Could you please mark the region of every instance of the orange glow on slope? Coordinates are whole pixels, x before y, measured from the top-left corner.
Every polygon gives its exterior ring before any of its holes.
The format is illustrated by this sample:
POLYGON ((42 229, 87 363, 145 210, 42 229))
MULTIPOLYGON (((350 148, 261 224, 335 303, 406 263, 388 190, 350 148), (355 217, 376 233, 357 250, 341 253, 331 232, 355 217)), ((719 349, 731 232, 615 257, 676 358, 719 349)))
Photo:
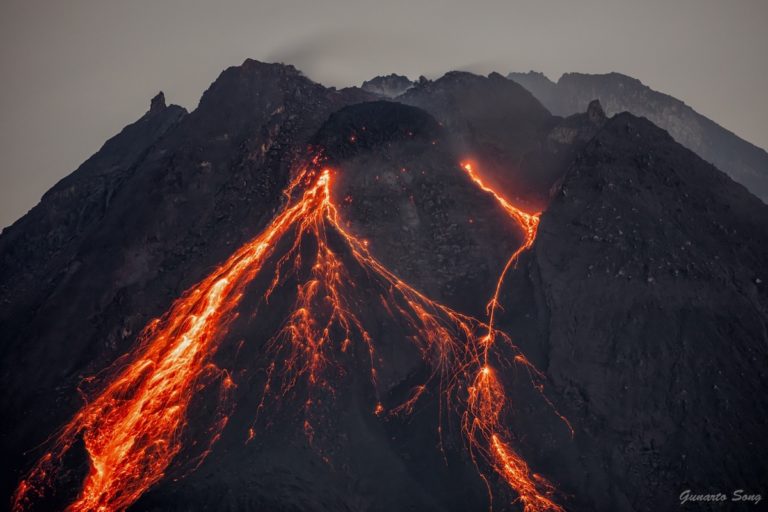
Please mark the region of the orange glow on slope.
MULTIPOLYGON (((512 488, 516 491, 526 512, 563 511, 552 499, 555 489, 547 480, 531 472, 526 463, 511 447, 508 441, 510 434, 501 421, 501 415, 507 400, 505 391, 489 362, 489 354, 496 340, 495 317, 499 305, 499 298, 504 279, 521 254, 533 245, 539 224, 539 214, 528 214, 515 207, 500 194, 485 184, 475 171, 471 163, 463 163, 462 167, 473 182, 482 190, 492 195, 511 218, 518 223, 525 236, 523 243, 508 259, 498 279, 492 296, 487 305, 488 323, 487 333, 482 339, 482 359, 472 384, 468 388, 467 406, 462 419, 462 428, 467 438, 471 455, 476 462, 479 455, 512 488)), ((541 376, 533 365, 520 353, 514 357, 514 361, 535 372, 536 376, 541 376)), ((564 417, 558 414, 571 431, 570 425, 564 417)))
POLYGON ((489 319, 489 337, 487 341, 489 346, 493 341, 495 313, 499 305, 499 296, 503 282, 509 270, 523 252, 531 247, 537 234, 540 214, 528 214, 515 207, 501 195, 485 184, 475 171, 471 163, 463 163, 462 167, 470 178, 479 188, 493 196, 511 218, 516 221, 524 233, 524 242, 509 258, 499 277, 492 297, 487 306, 487 311, 489 319))
MULTIPOLYGON (((62 458, 82 434, 91 467, 78 497, 67 509, 71 511, 103 511, 124 510, 133 503, 150 487, 161 479, 171 462, 182 448, 181 434, 185 426, 188 407, 192 398, 207 381, 220 377, 222 394, 226 396, 234 384, 227 374, 212 364, 211 359, 228 325, 234 317, 245 286, 255 277, 277 241, 298 220, 308 215, 316 204, 325 183, 319 181, 305 192, 303 198, 280 213, 263 233, 242 247, 208 277, 185 293, 160 320, 151 322, 145 329, 139 346, 129 358, 129 362, 94 400, 86 404, 62 430, 53 447, 33 468, 27 478, 21 482, 14 497, 14 510, 24 509, 36 495, 42 495, 62 458)), ((228 421, 224 413, 213 422, 212 443, 228 421)), ((289 190, 298 186, 298 181, 290 185, 289 190)))
MULTIPOLYGON (((162 318, 148 324, 135 351, 117 362, 115 375, 92 401, 88 402, 62 430, 49 451, 18 486, 14 499, 14 510, 24 510, 46 494, 65 454, 82 435, 91 465, 78 497, 67 509, 71 511, 124 510, 164 476, 179 452, 188 447, 183 435, 192 398, 201 388, 219 380, 221 407, 211 424, 208 448, 198 457, 202 460, 227 424, 229 395, 235 384, 227 373, 213 365, 212 359, 233 318, 247 286, 262 270, 281 239, 292 234, 292 244, 276 262, 271 283, 262 296, 266 300, 290 275, 299 281, 293 308, 279 332, 267 345, 273 357, 267 369, 267 380, 257 414, 265 408, 268 397, 283 398, 301 382, 306 383, 309 395, 303 402, 306 415, 302 428, 311 444, 318 432, 310 420, 314 389, 334 392, 329 371, 355 339, 363 343, 370 360, 370 380, 377 398, 371 409, 378 417, 386 412, 378 397, 377 368, 383 363, 358 312, 362 306, 354 301, 354 285, 339 251, 344 251, 383 292, 379 298, 388 313, 413 331, 411 338, 433 371, 424 384, 414 388, 405 403, 390 408, 389 414, 410 413, 431 382, 438 384, 441 403, 461 412, 463 429, 474 462, 486 464, 517 493, 527 512, 562 511, 551 499, 553 486, 534 474, 509 445, 510 434, 501 423, 507 395, 489 364, 489 354, 498 335, 512 344, 507 335, 494 329, 494 316, 503 279, 522 251, 532 246, 539 216, 524 214, 484 184, 468 164, 463 167, 475 184, 492 195, 521 227, 527 237, 505 266, 488 306, 487 324, 436 303, 397 277, 369 252, 367 241, 357 238, 344 227, 331 195, 332 171, 322 167, 322 156, 315 156, 285 189, 286 206, 260 235, 244 245, 214 272, 179 298, 162 318), (301 278, 304 262, 310 265, 307 278, 301 278), (311 247, 312 260, 307 263, 305 247, 311 247), (469 394, 465 399, 459 391, 466 388, 469 394)), ((534 368, 516 349, 515 362, 534 368)), ((247 441, 257 435, 251 427, 247 441)))

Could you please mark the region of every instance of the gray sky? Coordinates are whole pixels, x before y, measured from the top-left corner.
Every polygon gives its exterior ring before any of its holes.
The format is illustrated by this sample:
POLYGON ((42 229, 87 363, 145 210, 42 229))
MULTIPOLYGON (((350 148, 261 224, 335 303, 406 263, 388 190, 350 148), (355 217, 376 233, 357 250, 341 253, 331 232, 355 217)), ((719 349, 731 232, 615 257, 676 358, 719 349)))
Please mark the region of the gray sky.
POLYGON ((564 72, 620 72, 639 78, 649 86, 675 96, 742 137, 764 148, 768 147, 768 0, 493 0, 431 1, 409 0, 321 0, 309 1, 281 0, 220 1, 176 0, 0 0, 0 227, 9 225, 39 201, 39 196, 98 149, 106 139, 143 114, 157 90, 165 91, 167 100, 193 110, 204 90, 226 66, 240 64, 246 57, 292 63, 318 82, 338 86, 356 84, 374 75, 394 72, 435 77, 452 68, 480 72, 541 70, 555 80, 564 72))

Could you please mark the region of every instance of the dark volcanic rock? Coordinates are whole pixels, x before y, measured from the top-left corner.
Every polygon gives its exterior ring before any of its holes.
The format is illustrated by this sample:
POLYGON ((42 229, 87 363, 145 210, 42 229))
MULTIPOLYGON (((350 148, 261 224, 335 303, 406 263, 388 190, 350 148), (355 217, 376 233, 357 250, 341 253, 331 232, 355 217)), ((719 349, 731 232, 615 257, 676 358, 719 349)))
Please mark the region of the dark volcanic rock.
POLYGON ((332 115, 318 135, 318 143, 327 149, 328 155, 339 168, 339 181, 335 189, 342 207, 343 216, 350 222, 354 230, 371 242, 371 249, 391 270, 432 297, 460 310, 479 316, 484 314, 485 300, 507 258, 522 241, 522 233, 490 196, 473 185, 460 167, 460 156, 453 153, 445 129, 423 110, 392 102, 373 102, 347 107, 332 115))
MULTIPOLYGON (((457 432, 443 434, 444 456, 438 446, 439 393, 435 389, 412 417, 377 418, 371 410, 375 401, 366 368, 371 358, 358 338, 353 341, 349 356, 333 353, 343 371, 334 376, 332 397, 314 391, 312 395, 316 408, 308 418, 302 414, 305 387, 274 404, 268 402, 269 416, 253 442, 244 445, 264 388, 262 369, 270 362, 264 343, 280 325, 297 284, 289 280, 267 304, 259 304, 259 316, 243 315, 227 338, 247 340, 240 357, 225 363, 238 377, 237 409, 216 449, 199 469, 179 483, 170 483, 150 492, 136 505, 135 510, 184 510, 197 507, 217 508, 223 496, 232 510, 310 511, 371 510, 463 511, 488 509, 487 491, 457 432), (308 447, 302 425, 307 418, 316 432, 312 447, 308 447)), ((444 130, 423 110, 391 102, 372 102, 346 107, 333 114, 312 140, 324 149, 334 173, 334 194, 350 230, 369 241, 372 253, 409 283, 481 315, 493 280, 521 236, 490 195, 473 188, 442 137, 444 130), (468 211, 476 218, 477 229, 469 222, 468 211)), ((427 369, 411 341, 412 332, 390 314, 379 298, 389 292, 357 266, 342 245, 334 246, 354 280, 347 299, 360 305, 356 312, 370 331, 382 363, 376 373, 383 404, 400 404, 427 369)), ((254 293, 242 310, 254 311, 260 298, 254 293)), ((504 503, 497 510, 509 510, 504 503)))
POLYGON ((526 151, 535 145, 540 129, 551 123, 551 115, 527 90, 494 73, 486 77, 464 72, 451 72, 434 81, 422 81, 397 99, 401 102, 421 107, 431 113, 449 129, 465 137, 475 151, 482 152, 501 153, 511 160, 518 159, 526 151))
POLYGON ((368 92, 384 97, 391 98, 398 96, 411 88, 415 84, 408 77, 401 75, 391 74, 384 76, 378 76, 370 80, 363 82, 361 89, 368 92))
MULTIPOLYGON (((528 169, 523 163, 526 156, 531 152, 540 151, 548 132, 559 122, 526 89, 495 73, 485 77, 463 72, 451 72, 434 81, 423 80, 396 100, 419 107, 433 114, 453 136, 457 150, 463 155, 476 161, 483 170, 484 175, 492 179, 507 192, 509 197, 534 209, 543 208, 551 181, 543 185, 537 170, 528 169)), ((553 170, 548 174, 558 174, 553 170)))
POLYGON ((578 73, 566 73, 555 84, 542 74, 531 71, 527 73, 510 73, 507 77, 526 87, 554 114, 565 116, 584 111, 589 101, 599 98, 609 116, 624 111, 645 117, 666 130, 679 142, 727 173, 764 201, 768 201, 768 152, 746 141, 704 116, 674 97, 655 91, 636 79, 617 73, 594 75, 578 73))
POLYGON ((167 108, 162 91, 151 102, 150 110, 136 122, 126 127, 76 170, 54 185, 43 197, 40 203, 21 219, 3 231, 0 240, 0 252, 3 257, 0 268, 0 303, 9 306, 12 301, 17 304, 29 286, 40 287, 39 280, 49 278, 54 271, 51 266, 59 264, 58 255, 75 245, 80 237, 103 218, 115 196, 123 185, 135 172, 138 165, 152 148, 161 139, 186 116, 186 111, 175 104, 167 108))
POLYGON ((558 115, 569 115, 575 112, 566 112, 561 110, 558 95, 557 84, 553 82, 543 73, 532 70, 526 73, 516 72, 512 72, 507 75, 507 78, 521 85, 529 91, 552 113, 558 115))
POLYGON ((768 295, 764 281, 768 270, 768 208, 738 184, 673 141, 666 133, 645 120, 625 113, 614 117, 578 155, 543 217, 527 273, 533 290, 530 302, 546 305, 538 310, 539 324, 529 332, 524 348, 529 354, 536 354, 558 392, 557 403, 577 429, 573 443, 564 442, 550 473, 574 499, 572 510, 656 511, 676 509, 679 495, 684 489, 730 492, 736 489, 760 489, 768 477, 765 445, 761 440, 768 415, 768 400, 763 392, 768 384, 768 295))
POLYGON ((197 109, 186 116, 179 107, 163 107, 162 97, 155 100, 151 112, 112 140, 77 171, 57 184, 36 208, 0 236, 2 306, 0 314, 2 409, 2 490, 8 495, 27 459, 22 462, 22 452, 37 445, 51 434, 50 425, 63 423, 79 404, 76 388, 84 375, 94 374, 132 346, 139 331, 152 318, 161 314, 181 292, 204 276, 244 241, 259 232, 280 204, 282 190, 296 161, 305 158, 308 141, 333 110, 371 96, 354 88, 337 92, 308 80, 293 67, 247 60, 240 66, 227 68, 204 94, 197 109))
MULTIPOLYGON (((549 197, 566 172, 574 157, 594 136, 603 126, 607 120, 598 100, 594 100, 590 104, 586 113, 575 114, 563 119, 558 119, 550 129, 542 137, 537 148, 526 153, 520 163, 513 167, 524 180, 525 190, 534 197, 547 195, 544 204, 549 201, 549 197)), ((542 204, 534 201, 534 205, 542 204)))

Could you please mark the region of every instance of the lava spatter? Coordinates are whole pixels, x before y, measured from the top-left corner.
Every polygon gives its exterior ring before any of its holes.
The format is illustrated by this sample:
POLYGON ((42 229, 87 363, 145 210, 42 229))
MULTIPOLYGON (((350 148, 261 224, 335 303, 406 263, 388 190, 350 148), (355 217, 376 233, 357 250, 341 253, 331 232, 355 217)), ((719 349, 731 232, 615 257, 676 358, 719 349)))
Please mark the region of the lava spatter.
MULTIPOLYGON (((211 423, 205 456, 226 425, 235 383, 227 372, 212 363, 218 348, 238 310, 247 285, 263 272, 281 239, 293 240, 288 250, 278 258, 263 298, 267 299, 290 274, 298 280, 294 304, 278 334, 268 342, 268 352, 277 355, 267 366, 267 380, 257 414, 267 414, 266 405, 271 395, 284 397, 302 381, 309 391, 334 387, 328 369, 352 343, 361 342, 368 353, 371 385, 378 394, 377 368, 386 363, 377 354, 375 342, 351 297, 353 284, 344 261, 354 261, 381 290, 380 300, 387 313, 410 330, 419 351, 432 370, 426 382, 414 388, 405 402, 385 411, 379 398, 370 408, 376 416, 411 412, 429 385, 436 383, 442 407, 458 412, 471 456, 482 473, 491 468, 518 496, 526 512, 562 511, 552 498, 555 489, 544 478, 534 474, 510 445, 510 434, 501 421, 507 404, 506 392, 490 363, 496 339, 512 340, 493 326, 503 279, 521 253, 531 246, 535 238, 539 217, 522 212, 482 182, 469 163, 463 166, 472 182, 493 196, 525 234, 524 242, 506 263, 488 305, 488 322, 482 322, 433 301, 395 275, 370 253, 367 242, 358 238, 345 227, 332 197, 333 172, 319 153, 298 172, 285 191, 286 205, 262 233, 244 245, 217 269, 173 303, 168 312, 145 328, 136 349, 121 359, 103 389, 80 409, 53 439, 51 447, 18 486, 12 503, 15 511, 30 509, 49 493, 64 457, 82 437, 90 466, 76 499, 67 507, 71 512, 124 510, 166 475, 173 460, 188 447, 184 436, 190 403, 202 387, 218 385, 221 405, 211 423), (301 273, 304 240, 312 240, 311 268, 306 277, 301 273)), ((310 443, 318 428, 308 417, 313 403, 311 395, 303 401, 307 414, 303 428, 310 443)), ((534 369, 516 347, 515 362, 534 369)), ((249 429, 249 441, 257 433, 249 429)))

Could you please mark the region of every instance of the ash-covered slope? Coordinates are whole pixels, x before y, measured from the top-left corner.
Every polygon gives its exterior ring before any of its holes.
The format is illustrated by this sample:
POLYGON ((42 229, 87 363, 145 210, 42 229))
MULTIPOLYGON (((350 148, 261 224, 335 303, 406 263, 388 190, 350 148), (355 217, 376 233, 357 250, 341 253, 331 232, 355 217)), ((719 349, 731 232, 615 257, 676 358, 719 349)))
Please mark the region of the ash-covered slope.
POLYGON ((179 108, 162 109, 159 99, 147 115, 110 142, 80 170, 57 185, 35 209, 0 236, 2 307, 0 313, 2 408, 2 494, 9 495, 29 461, 22 453, 42 442, 81 405, 76 389, 85 375, 93 375, 134 345, 138 333, 150 319, 161 314, 183 290, 206 275, 241 243, 260 231, 281 201, 281 193, 296 162, 306 157, 307 143, 332 111, 369 96, 357 89, 334 91, 308 80, 293 67, 247 60, 242 65, 226 69, 204 94, 196 111, 182 117, 179 108))
POLYGON ((44 196, 39 204, 15 224, 3 230, 0 244, 3 260, 0 269, 0 303, 8 305, 19 298, 29 286, 39 287, 39 279, 47 279, 58 256, 72 247, 82 235, 103 218, 112 200, 123 184, 130 178, 146 155, 160 139, 186 116, 186 110, 176 105, 167 106, 162 92, 152 99, 149 111, 136 122, 126 127, 76 170, 52 187, 44 196))
MULTIPOLYGON (((558 136, 559 118, 551 115, 527 90, 495 73, 485 77, 463 72, 450 72, 435 81, 423 80, 394 100, 422 108, 436 117, 451 134, 455 145, 465 156, 477 162, 484 170, 485 176, 501 187, 510 198, 532 210, 539 210, 545 206, 551 185, 562 175, 563 155, 567 154, 578 137, 570 137, 569 141, 558 136)), ((589 127, 584 127, 588 133, 593 130, 589 127)))
POLYGON ((522 85, 531 92, 554 114, 566 116, 583 111, 591 100, 599 98, 609 116, 625 111, 647 118, 657 125, 667 130, 676 140, 728 174, 764 201, 768 201, 768 152, 742 139, 672 96, 655 91, 636 79, 619 73, 599 74, 566 73, 555 84, 542 74, 532 71, 527 73, 509 73, 508 78, 522 85))
POLYGON ((513 161, 535 146, 541 130, 552 123, 552 115, 526 90, 496 73, 484 77, 465 72, 450 72, 435 81, 423 80, 396 99, 401 102, 422 108, 430 112, 450 130, 459 134, 477 151, 513 161))
POLYGON ((768 411, 764 390, 768 384, 768 292, 765 285, 768 272, 768 208, 738 184, 681 146, 648 121, 623 113, 612 118, 576 158, 541 221, 539 233, 526 268, 527 280, 518 275, 506 300, 525 309, 525 300, 515 299, 514 290, 531 290, 529 304, 536 304, 537 323, 512 315, 509 321, 526 324, 515 332, 526 332, 522 348, 543 367, 559 394, 556 401, 577 430, 574 442, 562 444, 551 474, 574 499, 573 510, 653 511, 676 509, 681 491, 718 490, 728 495, 738 488, 758 493, 768 477, 765 443, 761 441, 768 411))
MULTIPOLYGON (((290 309, 292 298, 316 260, 314 235, 304 240, 300 268, 295 277, 287 278, 266 303, 261 295, 270 278, 270 271, 255 280, 217 361, 236 375, 235 409, 221 439, 200 468, 179 482, 165 481, 136 503, 135 510, 217 509, 223 503, 231 510, 310 511, 361 510, 463 511, 488 508, 487 488, 466 452, 454 410, 446 409, 440 380, 431 381, 413 414, 391 414, 433 370, 418 350, 420 333, 413 330, 408 303, 392 301, 393 287, 369 268, 361 267, 334 228, 324 224, 330 249, 342 259, 342 288, 354 314, 366 328, 375 352, 376 383, 372 385, 369 367, 372 363, 365 340, 353 334, 349 349, 341 350, 339 343, 328 347, 327 388, 301 380, 287 393, 261 401, 266 387, 266 369, 275 364, 275 376, 283 370, 283 357, 294 357, 267 349, 290 309), (225 346, 246 340, 237 350, 225 346), (375 412, 378 395, 383 410, 375 412)), ((367 241, 374 256, 408 283, 482 316, 486 295, 505 260, 521 241, 520 233, 491 196, 472 187, 435 120, 422 110, 390 102, 373 102, 347 107, 330 116, 312 142, 323 150, 334 173, 333 193, 346 229, 367 241), (480 227, 477 231, 465 212, 471 211, 480 227)), ((493 481, 494 493, 506 500, 495 505, 498 510, 515 510, 502 484, 493 481)), ((294 240, 286 239, 272 259, 279 262, 294 240)), ((281 378, 273 378, 271 388, 278 387, 281 378)))

